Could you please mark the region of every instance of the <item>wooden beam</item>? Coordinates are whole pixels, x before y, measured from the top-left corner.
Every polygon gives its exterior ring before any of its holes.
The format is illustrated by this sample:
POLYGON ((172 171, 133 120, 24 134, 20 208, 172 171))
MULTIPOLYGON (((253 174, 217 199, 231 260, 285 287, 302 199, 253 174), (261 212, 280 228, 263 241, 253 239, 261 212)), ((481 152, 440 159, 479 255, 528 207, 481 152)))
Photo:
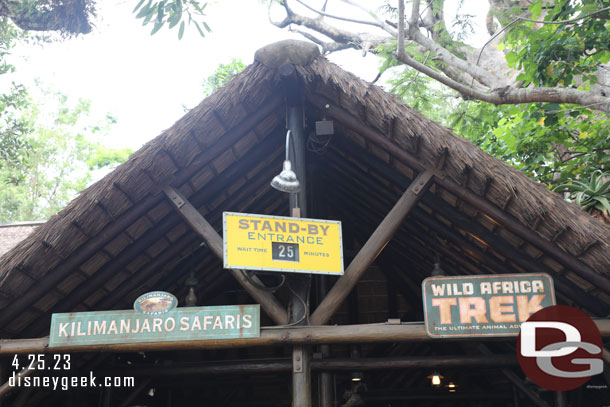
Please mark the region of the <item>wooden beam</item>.
MULTIPOLYGON (((520 221, 482 197, 465 188, 449 178, 437 180, 437 185, 445 189, 482 212, 488 215, 508 230, 535 246, 579 275, 597 287, 610 295, 610 280, 600 274, 571 254, 562 250, 552 242, 547 240, 521 223, 520 221)), ((425 167, 416 157, 384 135, 365 125, 357 118, 340 106, 320 95, 308 95, 308 99, 313 105, 323 109, 326 114, 339 120, 345 125, 385 150, 415 171, 423 171, 425 167)))
MULTIPOLYGON (((190 226, 203 238, 207 245, 214 254, 221 259, 223 258, 223 242, 222 238, 197 210, 181 193, 170 186, 164 189, 165 194, 176 209, 190 226)), ((280 325, 286 324, 289 321, 287 312, 272 294, 253 285, 249 280, 255 280, 255 284, 264 284, 254 276, 248 277, 243 270, 230 270, 231 273, 243 287, 261 307, 273 321, 280 325)))
MULTIPOLYGON (((539 394, 530 388, 526 386, 521 378, 511 370, 507 368, 502 368, 501 371, 506 378, 510 381, 516 386, 518 390, 531 400, 536 406, 541 407, 551 407, 545 400, 541 398, 539 394)), ((492 357, 493 353, 488 347, 481 343, 478 348, 484 356, 492 357)))
MULTIPOLYGON (((312 359, 311 364, 312 370, 321 371, 349 371, 360 370, 364 371, 433 368, 465 368, 469 367, 486 368, 515 367, 519 365, 515 354, 486 356, 478 355, 417 356, 400 356, 369 358, 344 358, 312 359)), ((292 368, 292 361, 286 358, 281 359, 250 360, 227 362, 210 362, 194 364, 176 365, 162 365, 122 366, 99 371, 100 375, 110 376, 115 375, 156 377, 198 375, 242 374, 289 372, 292 368)))
MULTIPOLYGON (((94 351, 127 352, 157 351, 187 349, 213 349, 303 344, 301 345, 331 344, 401 342, 411 342, 472 341, 472 338, 433 339, 426 334, 423 322, 391 324, 386 323, 353 325, 325 326, 290 327, 262 327, 259 338, 168 342, 75 346, 70 346, 48 349, 49 337, 30 339, 0 339, 0 355, 9 355, 29 353, 88 352, 94 351)), ((610 319, 593 319, 603 337, 610 338, 610 319)), ((494 339, 498 340, 515 341, 515 336, 494 339)))
POLYGON ((120 405, 120 407, 129 407, 142 391, 144 391, 147 386, 148 386, 152 379, 149 377, 145 378, 147 379, 142 380, 138 386, 132 391, 129 394, 123 401, 120 405))
POLYGON ((344 275, 338 280, 315 310, 310 319, 312 325, 324 325, 342 304, 362 275, 380 253, 390 240, 402 222, 429 188, 434 177, 434 170, 429 169, 422 172, 415 178, 395 205, 386 216, 361 249, 345 271, 344 275))
POLYGON ((606 363, 610 364, 610 350, 609 352, 606 348, 602 348, 602 358, 606 363))
MULTIPOLYGON (((177 253, 174 247, 185 247, 201 240, 197 233, 190 234, 186 233, 181 237, 172 243, 172 247, 166 250, 161 254, 152 262, 139 269, 130 278, 119 285, 113 292, 96 303, 92 305, 93 309, 107 309, 114 306, 122 299, 124 300, 129 294, 142 286, 144 282, 161 269, 159 259, 174 255, 169 253, 177 253)), ((213 196, 217 195, 214 191, 216 190, 215 179, 221 180, 224 186, 228 185, 234 182, 233 176, 226 177, 224 172, 195 194, 195 198, 190 197, 190 201, 195 205, 202 202, 201 195, 206 194, 213 196), (215 186, 208 191, 208 186, 215 186)), ((189 267, 174 266, 174 271, 155 284, 156 288, 151 291, 162 290, 167 291, 171 283, 177 281, 181 276, 189 271, 189 267)), ((229 199, 247 203, 251 199, 256 196, 255 192, 261 186, 255 183, 251 183, 240 190, 238 194, 232 195, 229 199)), ((246 211, 253 210, 253 213, 258 213, 257 209, 265 208, 272 199, 275 199, 273 194, 268 194, 269 199, 256 200, 245 206, 246 211)), ((211 212, 207 215, 211 223, 222 218, 222 214, 220 208, 229 201, 223 201, 211 212)), ((244 161, 240 160, 240 167, 244 161)), ((192 259, 186 259, 187 262, 192 259)), ((224 270, 218 271, 224 273, 224 270)))
MULTIPOLYGON (((4 326, 24 312, 29 306, 40 299, 51 289, 55 287, 66 277, 118 235, 162 200, 156 193, 147 197, 125 211, 117 220, 110 223, 98 233, 86 242, 54 269, 49 271, 39 283, 34 284, 20 296, 16 297, 0 314, 0 328, 4 326)), ((283 102, 283 98, 278 97, 270 100, 260 106, 260 110, 250 115, 220 138, 222 142, 213 144, 203 153, 207 156, 215 157, 249 131, 260 121, 277 111, 283 102)), ((182 184, 202 167, 190 166, 181 170, 176 176, 175 183, 182 184)))
MULTIPOLYGON (((474 400, 509 400, 513 397, 509 393, 503 392, 458 392, 454 393, 428 392, 417 392, 412 389, 405 389, 405 392, 395 393, 386 391, 382 394, 371 392, 364 393, 362 397, 364 401, 368 405, 411 405, 404 402, 415 400, 430 401, 449 401, 441 405, 458 405, 456 400, 463 400, 468 404, 458 404, 461 405, 481 405, 481 403, 473 403, 474 400), (398 404, 401 400, 404 403, 398 404)), ((437 404, 426 403, 425 405, 435 405, 437 404)), ((492 405, 506 405, 505 403, 499 404, 492 405)), ((487 403, 482 405, 491 405, 487 403)), ((419 403, 415 405, 423 405, 419 403)))
POLYGON ((112 222, 101 231, 85 243, 74 253, 54 269, 47 273, 41 281, 33 285, 29 288, 21 295, 14 298, 8 306, 4 309, 0 315, 0 327, 3 327, 23 313, 30 305, 40 299, 50 290, 55 287, 69 274, 73 272, 83 263, 110 241, 143 215, 159 202, 159 196, 149 196, 136 205, 131 207, 125 211, 117 221, 112 222))
POLYGON ((541 407, 551 407, 545 400, 540 397, 540 395, 530 388, 526 386, 521 378, 511 370, 504 367, 501 371, 507 379, 513 383, 521 393, 522 393, 533 402, 536 406, 541 407))
MULTIPOLYGON (((9 384, 9 381, 6 382, 0 386, 0 398, 4 397, 5 396, 11 392, 15 387, 18 389, 21 387, 17 386, 14 387, 9 384)), ((34 369, 30 369, 24 368, 15 375, 16 376, 16 380, 20 380, 31 375, 37 371, 34 369)))
MULTIPOLYGON (((569 293, 571 298, 577 297, 579 302, 598 316, 606 316, 610 311, 609 305, 595 297, 591 296, 564 276, 556 272, 542 262, 538 262, 520 250, 514 247, 504 240, 442 199, 432 194, 428 194, 422 198, 422 202, 437 212, 443 214, 458 226, 473 233, 482 239, 498 252, 509 259, 513 263, 531 272, 545 272, 553 277, 556 288, 563 293, 569 293)), ((340 143, 341 150, 356 158, 365 159, 374 170, 400 187, 404 187, 411 182, 409 178, 393 169, 380 159, 366 155, 366 151, 356 144, 343 139, 340 143)), ((358 178, 360 183, 366 183, 368 191, 376 191, 377 196, 386 196, 388 200, 391 199, 388 193, 361 171, 357 171, 357 167, 349 168, 343 167, 343 171, 349 172, 352 178, 358 178)), ((329 153, 336 157, 340 154, 331 149, 329 153)), ((337 158, 333 163, 342 163, 337 158)), ((423 217, 430 217, 425 213, 423 217)), ((447 228, 443 226, 443 230, 447 228)))

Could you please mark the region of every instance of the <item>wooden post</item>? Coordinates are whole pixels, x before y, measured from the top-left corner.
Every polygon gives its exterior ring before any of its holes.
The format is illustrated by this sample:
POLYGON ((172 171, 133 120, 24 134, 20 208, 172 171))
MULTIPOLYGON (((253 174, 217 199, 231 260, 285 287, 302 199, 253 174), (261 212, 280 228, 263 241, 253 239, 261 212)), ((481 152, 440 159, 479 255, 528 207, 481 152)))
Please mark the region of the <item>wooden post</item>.
POLYGON ((556 391, 555 394, 555 407, 566 407, 568 406, 566 394, 564 391, 556 391))
POLYGON ((392 237, 404 219, 415 206, 423 194, 427 191, 434 177, 434 171, 429 169, 419 174, 413 181, 398 201, 370 237, 347 268, 344 275, 338 280, 312 315, 311 320, 312 325, 324 325, 342 304, 362 275, 372 263, 392 237))
MULTIPOLYGON (((291 148, 286 153, 294 165, 297 178, 300 183, 300 192, 296 194, 290 194, 289 201, 289 207, 292 217, 307 217, 307 192, 305 136, 303 129, 303 113, 298 81, 294 80, 293 75, 287 75, 285 82, 287 89, 287 117, 292 139, 287 142, 287 149, 291 140, 291 148)), ((293 396, 293 407, 312 407, 311 370, 312 347, 298 345, 293 348, 292 390, 293 396)), ((309 300, 311 281, 311 275, 304 275, 292 273, 288 276, 287 283, 290 293, 289 316, 290 324, 297 325, 309 325, 309 300)), ((295 67, 291 65, 286 65, 279 72, 293 72, 295 67)))
MULTIPOLYGON (((192 204, 179 192, 170 186, 164 188, 164 192, 176 209, 190 226, 203 238, 207 245, 216 256, 223 259, 223 242, 221 237, 192 204)), ((288 323, 288 315, 283 307, 271 293, 260 289, 254 286, 248 279, 243 270, 229 270, 232 274, 242 286, 261 306, 264 311, 278 324, 282 325, 288 323)), ((257 284, 264 284, 253 276, 249 278, 255 280, 257 284)))
MULTIPOLYGON (((319 376, 319 407, 333 407, 334 396, 333 392, 332 379, 332 375, 327 371, 322 371, 319 376)), ((322 345, 320 348, 323 360, 330 356, 330 345, 322 345)))
POLYGON ((307 346, 297 345, 293 347, 292 373, 293 407, 311 407, 311 366, 312 354, 311 347, 307 346))

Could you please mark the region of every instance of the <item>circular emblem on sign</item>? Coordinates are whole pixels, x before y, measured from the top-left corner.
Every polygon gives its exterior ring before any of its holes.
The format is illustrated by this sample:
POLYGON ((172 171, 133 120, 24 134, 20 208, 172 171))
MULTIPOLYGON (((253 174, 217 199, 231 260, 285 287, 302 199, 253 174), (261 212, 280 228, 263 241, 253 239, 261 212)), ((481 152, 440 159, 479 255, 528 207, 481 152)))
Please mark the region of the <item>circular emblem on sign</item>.
POLYGON ((520 366, 529 379, 539 386, 549 390, 558 391, 568 391, 583 385, 594 375, 602 373, 603 369, 602 350, 602 339, 599 331, 594 321, 581 311, 572 307, 556 305, 542 309, 532 315, 526 322, 522 323, 517 343, 517 355, 520 366))
POLYGON ((177 298, 173 295, 169 293, 161 291, 154 291, 142 295, 135 300, 134 305, 134 309, 142 314, 154 316, 167 313, 176 307, 178 302, 177 298))

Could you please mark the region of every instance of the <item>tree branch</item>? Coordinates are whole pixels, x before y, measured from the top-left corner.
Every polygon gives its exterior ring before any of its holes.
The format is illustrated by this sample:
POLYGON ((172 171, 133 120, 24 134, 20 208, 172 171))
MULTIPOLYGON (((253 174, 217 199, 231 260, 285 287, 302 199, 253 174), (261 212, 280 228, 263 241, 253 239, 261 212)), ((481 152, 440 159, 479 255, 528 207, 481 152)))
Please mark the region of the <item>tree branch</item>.
POLYGON ((327 54, 345 49, 351 48, 355 48, 355 46, 350 46, 349 44, 345 44, 337 42, 326 42, 322 40, 307 32, 294 28, 288 29, 293 32, 297 33, 316 44, 320 45, 322 48, 322 54, 327 54))
POLYGON ((380 24, 380 27, 393 36, 396 36, 397 34, 393 27, 385 21, 379 18, 372 12, 367 8, 355 1, 351 0, 340 0, 347 4, 355 7, 363 11, 380 24))
POLYGON ((409 39, 421 45, 435 54, 439 60, 448 65, 453 66, 469 74, 478 81, 491 89, 508 85, 508 82, 505 81, 482 68, 471 63, 456 56, 436 42, 428 38, 417 29, 412 29, 409 26, 409 39))
POLYGON ((523 17, 515 17, 516 20, 526 21, 534 23, 547 24, 554 24, 558 25, 569 24, 579 21, 588 17, 608 11, 610 11, 610 7, 606 7, 591 13, 574 18, 569 20, 553 21, 547 21, 535 20, 523 17))
POLYGON ((497 105, 508 104, 515 104, 539 102, 560 103, 568 103, 582 105, 596 105, 598 110, 610 115, 610 98, 592 94, 588 92, 575 89, 563 88, 543 88, 511 89, 510 87, 494 89, 491 93, 487 93, 476 90, 468 86, 453 80, 425 65, 417 61, 406 54, 401 57, 396 52, 395 56, 400 61, 459 92, 465 97, 471 99, 476 99, 497 105))
MULTIPOLYGON (((497 75, 491 70, 478 65, 481 56, 469 49, 464 52, 472 54, 472 58, 461 58, 421 31, 419 25, 420 0, 414 0, 412 4, 412 13, 408 19, 404 10, 404 0, 398 2, 399 11, 398 26, 387 20, 381 24, 376 16, 354 0, 342 0, 343 2, 366 11, 377 23, 367 22, 367 25, 380 28, 389 27, 398 43, 395 53, 397 60, 459 92, 464 98, 480 100, 498 105, 541 102, 567 103, 588 107, 592 107, 605 113, 610 113, 610 99, 603 94, 568 88, 521 88, 519 84, 513 84, 510 77, 497 75), (431 67, 417 61, 406 52, 405 40, 418 45, 423 53, 430 52, 436 68, 431 67)), ((322 18, 312 18, 293 13, 285 0, 283 4, 286 10, 287 16, 281 23, 276 23, 277 26, 298 25, 329 38, 333 41, 328 42, 308 33, 296 30, 299 34, 323 47, 325 53, 347 48, 361 49, 369 44, 373 47, 382 44, 389 44, 392 38, 388 36, 371 36, 361 33, 356 33, 341 29, 329 24, 322 18)), ((328 13, 308 7, 320 16, 328 13)), ((521 20, 517 19, 508 24, 511 26, 521 20)), ((600 9, 595 14, 602 13, 606 9, 600 9)), ((297 0, 301 5, 307 0, 297 0)), ((498 38, 499 32, 492 39, 498 38)))
MULTIPOLYGON (((419 18, 419 14, 420 2, 419 0, 414 0, 412 6, 412 11, 411 16, 408 22, 409 28, 409 30, 414 30, 418 29, 418 24, 417 22, 419 18)), ((404 14, 404 3, 403 5, 403 16, 404 14)), ((400 17, 398 18, 402 18, 404 17, 400 17)))
POLYGON ((283 1, 287 14, 286 18, 281 22, 281 26, 271 21, 276 26, 283 28, 291 24, 299 25, 319 33, 338 43, 346 44, 347 47, 358 48, 362 48, 363 44, 368 42, 372 48, 388 41, 390 37, 384 37, 368 35, 366 36, 353 33, 349 31, 337 28, 328 24, 324 20, 317 18, 312 18, 296 14, 289 8, 287 1, 283 1))
POLYGON ((405 30, 405 11, 404 0, 399 0, 398 5, 398 23, 397 46, 397 51, 399 55, 404 56, 405 52, 404 38, 405 30))
POLYGON ((381 22, 361 20, 344 17, 331 14, 316 9, 310 6, 301 0, 295 0, 300 4, 312 11, 320 15, 320 16, 327 17, 339 20, 358 24, 369 25, 384 29, 385 23, 381 22))

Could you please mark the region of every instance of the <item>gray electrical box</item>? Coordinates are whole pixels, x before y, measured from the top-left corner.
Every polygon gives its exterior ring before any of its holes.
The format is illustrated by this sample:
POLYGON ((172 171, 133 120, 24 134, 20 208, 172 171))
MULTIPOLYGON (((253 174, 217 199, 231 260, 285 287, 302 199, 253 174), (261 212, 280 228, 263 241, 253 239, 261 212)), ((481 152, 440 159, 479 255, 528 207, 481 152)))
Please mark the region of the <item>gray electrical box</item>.
POLYGON ((321 121, 317 121, 315 122, 316 130, 316 135, 322 136, 323 135, 330 135, 334 134, 334 128, 333 121, 331 120, 325 120, 321 121))

